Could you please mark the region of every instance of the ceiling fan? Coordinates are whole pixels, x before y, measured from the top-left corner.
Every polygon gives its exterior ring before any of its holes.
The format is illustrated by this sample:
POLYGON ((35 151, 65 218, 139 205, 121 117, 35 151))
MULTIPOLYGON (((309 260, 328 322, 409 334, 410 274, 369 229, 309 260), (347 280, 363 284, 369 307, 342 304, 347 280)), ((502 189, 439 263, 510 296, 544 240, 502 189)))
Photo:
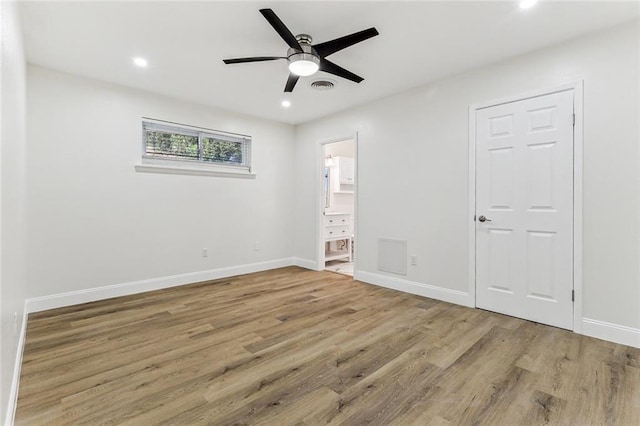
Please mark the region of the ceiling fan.
POLYGON ((289 74, 284 91, 292 92, 300 76, 310 76, 319 70, 359 83, 365 79, 345 69, 326 59, 326 57, 341 50, 380 34, 374 27, 322 43, 313 45, 311 36, 304 34, 293 35, 286 26, 271 9, 260 9, 260 12, 280 36, 289 46, 286 56, 278 57, 270 56, 229 59, 222 60, 226 64, 268 61, 286 59, 289 63, 289 74))

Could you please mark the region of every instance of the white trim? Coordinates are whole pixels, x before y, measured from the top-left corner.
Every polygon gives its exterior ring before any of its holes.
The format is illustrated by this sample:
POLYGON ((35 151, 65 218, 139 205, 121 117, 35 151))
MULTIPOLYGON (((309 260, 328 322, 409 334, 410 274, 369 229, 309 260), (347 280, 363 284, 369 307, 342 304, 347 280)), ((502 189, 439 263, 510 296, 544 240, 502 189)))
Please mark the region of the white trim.
POLYGON ((361 250, 357 250, 353 251, 358 234, 358 225, 359 221, 357 220, 358 216, 358 198, 359 192, 358 187, 360 180, 358 173, 359 171, 358 163, 359 153, 359 133, 357 130, 354 135, 354 180, 355 178, 354 187, 354 195, 353 199, 354 203, 353 226, 353 237, 350 242, 351 246, 350 248, 354 271, 356 270, 359 263, 357 259, 361 250))
POLYGON ((537 89, 531 90, 514 95, 512 95, 497 99, 474 104, 471 106, 474 110, 486 108, 527 99, 551 94, 571 90, 577 90, 582 87, 583 79, 574 81, 558 85, 550 88, 542 89, 537 89))
POLYGON ((356 270, 354 274, 354 279, 362 282, 417 295, 460 305, 470 307, 474 307, 474 302, 472 297, 469 293, 412 281, 395 277, 356 270))
POLYGON ((253 174, 246 171, 232 171, 208 170, 192 167, 184 167, 160 165, 144 164, 136 164, 135 167, 136 172, 182 175, 198 176, 221 177, 252 179, 256 179, 256 174, 253 174))
POLYGON ((582 312, 582 238, 583 162, 583 80, 577 80, 546 89, 538 89, 499 99, 480 103, 469 106, 469 218, 470 222, 468 247, 469 253, 469 291, 473 296, 473 302, 475 307, 476 282, 476 266, 475 259, 476 245, 474 216, 476 212, 476 171, 475 156, 476 152, 475 129, 476 125, 475 116, 477 110, 503 104, 565 91, 573 90, 574 96, 574 111, 576 119, 574 130, 574 162, 573 239, 573 273, 575 298, 573 306, 573 331, 581 334, 583 325, 582 312))
POLYGON ((582 334, 612 342, 634 347, 640 348, 640 329, 620 325, 597 320, 584 318, 582 321, 582 334))
POLYGON ((574 295, 575 295, 573 307, 574 310, 573 331, 577 333, 582 333, 583 329, 583 252, 583 142, 583 98, 584 84, 581 79, 574 84, 574 112, 575 116, 574 135, 574 199, 573 236, 574 240, 573 245, 574 265, 573 263, 574 285, 574 295))
POLYGON ((18 341, 11 385, 7 406, 7 410, 4 424, 7 426, 13 425, 17 404, 23 354, 26 336, 27 322, 28 314, 26 310, 26 301, 25 303, 21 329, 18 341))
POLYGON ((314 260, 305 259, 297 257, 293 257, 293 265, 312 270, 316 271, 320 271, 322 269, 318 269, 318 265, 316 261, 314 260))
POLYGON ((472 306, 476 308, 476 287, 475 283, 476 273, 476 243, 475 239, 476 231, 475 219, 476 209, 476 146, 475 142, 476 124, 476 108, 473 106, 469 106, 469 129, 468 152, 469 172, 468 181, 469 211, 468 213, 469 217, 468 236, 469 246, 468 250, 469 278, 468 291, 471 296, 473 302, 472 306))
POLYGON ((25 312, 30 313, 95 301, 134 294, 205 281, 252 273, 294 265, 294 258, 283 258, 275 260, 195 272, 111 285, 27 299, 25 305, 25 312))

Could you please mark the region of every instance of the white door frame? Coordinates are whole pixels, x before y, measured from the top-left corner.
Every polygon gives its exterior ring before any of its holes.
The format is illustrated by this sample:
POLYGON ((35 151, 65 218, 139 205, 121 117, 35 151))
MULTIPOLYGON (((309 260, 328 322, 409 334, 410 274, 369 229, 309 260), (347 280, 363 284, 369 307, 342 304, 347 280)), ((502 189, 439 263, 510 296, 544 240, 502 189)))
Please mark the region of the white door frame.
POLYGON ((476 210, 476 110, 535 97, 547 95, 568 90, 574 90, 574 112, 575 116, 573 161, 574 159, 573 182, 573 287, 575 297, 573 307, 573 332, 582 333, 582 220, 583 192, 583 80, 578 80, 547 89, 539 89, 508 97, 476 104, 469 106, 469 225, 468 229, 469 251, 469 294, 472 299, 473 306, 476 306, 476 228, 474 218, 476 210))
MULTIPOLYGON (((316 178, 318 183, 317 187, 317 195, 316 199, 318 203, 316 207, 317 245, 316 270, 320 271, 325 269, 324 260, 324 227, 323 214, 325 207, 325 199, 323 195, 323 179, 318 178, 323 175, 323 170, 325 166, 324 149, 326 145, 334 143, 352 140, 354 141, 354 174, 355 178, 354 187, 354 236, 353 240, 357 242, 358 219, 358 185, 359 181, 358 174, 358 131, 357 133, 342 137, 320 142, 317 149, 317 157, 316 178)), ((355 274, 357 262, 357 255, 354 255, 352 260, 354 264, 354 274, 355 274)))

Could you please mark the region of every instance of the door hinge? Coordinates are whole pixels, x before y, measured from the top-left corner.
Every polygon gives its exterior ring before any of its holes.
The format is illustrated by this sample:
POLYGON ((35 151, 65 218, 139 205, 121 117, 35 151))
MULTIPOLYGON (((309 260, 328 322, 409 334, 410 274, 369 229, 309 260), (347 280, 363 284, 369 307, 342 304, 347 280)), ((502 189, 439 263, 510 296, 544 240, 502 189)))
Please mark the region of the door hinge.
POLYGON ((572 125, 575 126, 576 121, 576 117, 575 112, 572 117, 572 125))
POLYGON ((574 302, 575 300, 575 290, 572 290, 571 295, 571 301, 574 302))

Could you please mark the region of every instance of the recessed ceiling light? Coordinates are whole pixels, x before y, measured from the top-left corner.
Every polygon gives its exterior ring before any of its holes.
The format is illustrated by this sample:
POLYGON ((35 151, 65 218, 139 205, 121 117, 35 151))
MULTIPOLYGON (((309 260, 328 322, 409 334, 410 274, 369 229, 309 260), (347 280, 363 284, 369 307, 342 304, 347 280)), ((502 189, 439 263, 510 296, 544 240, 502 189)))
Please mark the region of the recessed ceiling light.
POLYGON ((521 9, 527 9, 532 7, 539 1, 537 0, 520 0, 519 5, 521 9))
POLYGON ((133 59, 134 64, 137 66, 142 68, 147 66, 148 65, 148 61, 144 58, 140 57, 137 57, 133 59))
POLYGON ((288 100, 283 100, 281 103, 282 107, 287 108, 291 106, 291 102, 288 100))

